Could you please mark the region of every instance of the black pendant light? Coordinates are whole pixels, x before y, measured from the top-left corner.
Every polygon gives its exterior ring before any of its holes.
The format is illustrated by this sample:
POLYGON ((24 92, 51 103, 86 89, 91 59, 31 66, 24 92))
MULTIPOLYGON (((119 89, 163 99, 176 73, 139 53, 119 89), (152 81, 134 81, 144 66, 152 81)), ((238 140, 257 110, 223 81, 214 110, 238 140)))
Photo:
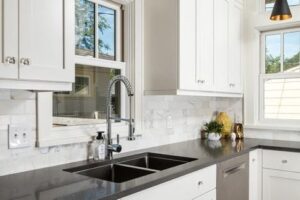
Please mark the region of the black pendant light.
POLYGON ((272 13, 270 19, 274 21, 283 20, 289 19, 293 17, 292 16, 287 0, 276 0, 274 5, 272 13))

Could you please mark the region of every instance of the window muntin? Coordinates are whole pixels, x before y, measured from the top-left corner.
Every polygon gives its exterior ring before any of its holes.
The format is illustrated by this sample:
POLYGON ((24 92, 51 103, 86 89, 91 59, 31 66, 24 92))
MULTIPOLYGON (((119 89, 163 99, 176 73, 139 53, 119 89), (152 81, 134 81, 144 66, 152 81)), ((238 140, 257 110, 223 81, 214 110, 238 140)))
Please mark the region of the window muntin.
MULTIPOLYGON (((107 90, 110 79, 115 76, 120 74, 122 72, 120 70, 116 69, 97 67, 81 65, 76 65, 76 80, 73 86, 73 90, 70 92, 55 92, 53 95, 53 108, 54 124, 63 126, 78 125, 100 123, 104 123, 106 118, 106 106, 107 90)), ((120 117, 121 113, 120 109, 121 99, 120 84, 116 83, 113 89, 112 96, 112 114, 116 117, 120 117)))
MULTIPOLYGON (((265 9, 266 11, 270 11, 272 10, 276 0, 265 0, 265 9)), ((288 0, 289 7, 290 6, 295 6, 300 5, 300 0, 288 0)))
POLYGON ((262 46, 264 54, 261 58, 264 58, 264 64, 261 73, 261 96, 260 100, 261 108, 261 116, 262 120, 281 120, 287 121, 300 120, 300 29, 293 29, 287 30, 263 33, 262 36, 263 41, 262 46))

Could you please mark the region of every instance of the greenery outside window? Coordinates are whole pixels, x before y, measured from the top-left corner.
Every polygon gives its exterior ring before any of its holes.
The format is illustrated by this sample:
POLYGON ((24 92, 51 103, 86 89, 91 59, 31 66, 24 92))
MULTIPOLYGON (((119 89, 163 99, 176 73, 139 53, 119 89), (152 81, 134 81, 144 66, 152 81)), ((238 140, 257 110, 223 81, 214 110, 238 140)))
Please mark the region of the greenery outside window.
POLYGON ((260 95, 260 115, 262 120, 278 120, 288 122, 299 122, 300 118, 300 29, 289 29, 280 31, 266 32, 262 34, 262 65, 260 79, 260 86, 261 90, 260 95))

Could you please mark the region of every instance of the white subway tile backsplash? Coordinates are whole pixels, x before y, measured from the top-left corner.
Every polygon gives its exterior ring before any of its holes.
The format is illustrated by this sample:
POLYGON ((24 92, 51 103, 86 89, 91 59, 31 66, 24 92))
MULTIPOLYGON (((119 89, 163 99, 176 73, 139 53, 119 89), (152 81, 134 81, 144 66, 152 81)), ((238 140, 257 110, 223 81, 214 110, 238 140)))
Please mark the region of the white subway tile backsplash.
MULTIPOLYGON (((216 110, 228 112, 237 115, 242 116, 242 99, 235 99, 204 97, 172 96, 144 96, 143 137, 133 142, 122 140, 123 152, 144 148, 198 138, 200 135, 200 129, 205 121, 209 121, 216 110), (172 127, 167 127, 168 117, 171 117, 172 127)), ((87 145, 85 143, 38 149, 34 147, 34 141, 31 148, 8 150, 8 133, 7 128, 8 124, 25 124, 31 126, 34 133, 31 140, 35 141, 36 118, 36 97, 35 93, 24 91, 18 91, 0 90, 0 176, 2 175, 14 173, 46 167, 83 160, 87 158, 87 145)))

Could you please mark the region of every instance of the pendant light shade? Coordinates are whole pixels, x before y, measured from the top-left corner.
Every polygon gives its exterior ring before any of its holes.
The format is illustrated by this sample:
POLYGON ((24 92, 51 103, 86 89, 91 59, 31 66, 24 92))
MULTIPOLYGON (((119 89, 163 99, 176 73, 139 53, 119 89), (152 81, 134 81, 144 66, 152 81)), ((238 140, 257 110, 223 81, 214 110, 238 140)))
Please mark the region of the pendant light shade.
POLYGON ((287 0, 276 0, 274 5, 272 13, 270 19, 274 21, 283 20, 289 19, 293 17, 292 16, 287 0))

